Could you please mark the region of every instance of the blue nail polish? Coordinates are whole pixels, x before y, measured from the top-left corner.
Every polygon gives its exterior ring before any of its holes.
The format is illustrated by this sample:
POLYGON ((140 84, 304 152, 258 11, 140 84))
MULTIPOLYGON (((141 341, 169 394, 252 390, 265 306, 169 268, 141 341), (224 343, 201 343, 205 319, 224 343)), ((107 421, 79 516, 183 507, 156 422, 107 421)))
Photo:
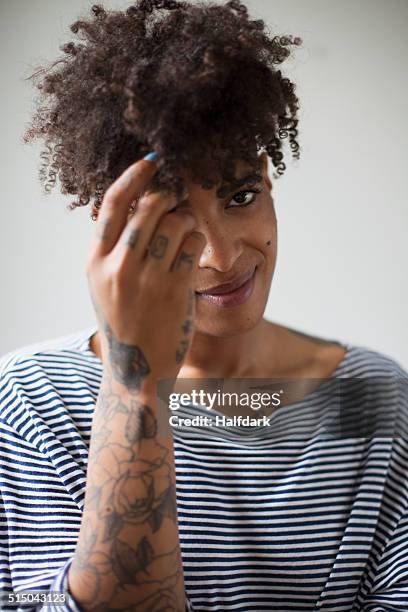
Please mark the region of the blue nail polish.
POLYGON ((155 161, 158 157, 157 153, 156 152, 152 152, 148 154, 142 159, 150 161, 155 161))

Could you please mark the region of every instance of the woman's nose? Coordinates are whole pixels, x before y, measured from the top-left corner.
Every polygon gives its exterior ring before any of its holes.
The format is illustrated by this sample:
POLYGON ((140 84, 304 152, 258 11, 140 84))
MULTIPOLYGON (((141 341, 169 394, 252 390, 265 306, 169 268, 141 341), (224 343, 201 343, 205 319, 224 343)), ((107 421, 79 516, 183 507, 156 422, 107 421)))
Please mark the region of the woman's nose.
POLYGON ((199 231, 205 235, 206 243, 200 256, 199 265, 200 268, 213 268, 222 272, 226 272, 234 268, 235 261, 242 255, 242 240, 238 237, 223 229, 206 226, 200 227, 199 231))

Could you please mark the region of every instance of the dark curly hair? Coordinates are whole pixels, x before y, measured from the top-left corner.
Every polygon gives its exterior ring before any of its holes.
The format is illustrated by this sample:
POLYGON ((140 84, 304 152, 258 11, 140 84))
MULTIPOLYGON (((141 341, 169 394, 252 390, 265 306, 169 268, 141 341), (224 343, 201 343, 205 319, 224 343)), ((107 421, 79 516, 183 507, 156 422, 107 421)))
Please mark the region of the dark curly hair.
POLYGON ((289 47, 303 42, 297 36, 270 36, 263 20, 250 20, 246 6, 238 0, 231 0, 225 4, 168 0, 139 0, 123 11, 106 11, 101 4, 92 5, 90 18, 77 20, 69 27, 81 42, 69 42, 59 47, 66 55, 28 76, 40 91, 30 123, 23 136, 24 144, 38 137, 44 140, 45 147, 41 153, 40 179, 48 193, 59 178, 62 194, 76 194, 78 199, 68 205, 69 210, 86 205, 93 199, 95 208, 99 208, 105 191, 128 166, 151 151, 158 153, 158 171, 153 181, 154 187, 173 190, 180 196, 185 187, 179 171, 189 169, 193 181, 208 190, 221 180, 228 184, 234 179, 236 161, 241 160, 259 170, 258 151, 266 151, 275 167, 275 178, 285 171, 282 141, 287 137, 293 157, 299 157, 297 112, 299 107, 294 84, 276 68, 290 54, 289 47))

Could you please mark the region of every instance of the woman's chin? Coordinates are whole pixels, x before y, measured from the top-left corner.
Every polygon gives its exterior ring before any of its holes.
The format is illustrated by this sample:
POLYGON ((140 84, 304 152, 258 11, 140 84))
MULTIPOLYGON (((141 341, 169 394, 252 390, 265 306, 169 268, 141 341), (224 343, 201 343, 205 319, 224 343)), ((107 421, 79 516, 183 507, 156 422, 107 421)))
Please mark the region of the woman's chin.
POLYGON ((195 332, 222 338, 226 338, 247 332, 254 328, 263 319, 264 308, 246 308, 232 309, 224 309, 220 312, 212 313, 201 313, 197 307, 195 322, 195 332))

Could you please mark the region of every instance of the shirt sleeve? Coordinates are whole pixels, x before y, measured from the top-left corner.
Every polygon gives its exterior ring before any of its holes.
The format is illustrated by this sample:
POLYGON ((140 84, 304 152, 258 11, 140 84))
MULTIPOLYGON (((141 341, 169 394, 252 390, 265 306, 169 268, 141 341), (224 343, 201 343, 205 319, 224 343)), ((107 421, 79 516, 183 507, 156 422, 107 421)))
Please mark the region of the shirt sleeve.
MULTIPOLYGON (((68 601, 67 602, 68 608, 65 608, 71 612, 83 612, 80 608, 69 593, 68 584, 68 573, 72 560, 71 558, 64 566, 61 571, 57 576, 55 580, 51 589, 60 592, 66 592, 68 601)), ((186 594, 186 605, 185 612, 195 612, 194 608, 186 594)), ((55 608, 47 609, 51 612, 58 612, 62 607, 53 607, 55 608)))
MULTIPOLYGON (((405 508, 391 536, 388 540, 381 554, 377 566, 373 567, 370 573, 369 587, 366 594, 356 605, 352 612, 407 612, 408 606, 408 505, 406 500, 399 490, 399 482, 394 482, 396 498, 405 503, 405 508)), ((400 466, 400 470, 407 470, 407 465, 405 461, 400 466)), ((407 439, 403 444, 407 445, 407 439)))
MULTIPOLYGON (((72 559, 69 559, 65 564, 54 580, 51 590, 59 592, 64 592, 67 597, 67 601, 65 610, 69 610, 69 612, 82 612, 81 608, 78 605, 70 594, 68 586, 68 573, 70 565, 71 565, 72 559)), ((185 612, 195 612, 193 607, 191 603, 188 599, 186 594, 186 607, 185 612)), ((61 611, 61 606, 55 607, 47 608, 47 612, 57 612, 61 611)), ((45 612, 46 611, 41 609, 41 612, 45 612)))
POLYGON ((186 595, 186 611, 184 612, 195 612, 195 609, 193 605, 190 600, 189 600, 186 595))
MULTIPOLYGON (((56 575, 49 588, 49 593, 63 596, 63 604, 60 598, 57 603, 47 602, 45 605, 31 606, 24 605, 24 607, 20 606, 16 603, 7 602, 8 596, 10 595, 14 596, 14 593, 4 579, 9 573, 6 558, 4 554, 4 550, 0 549, 0 610, 10 612, 84 612, 69 592, 68 583, 68 574, 70 566, 72 562, 72 558, 67 560, 56 575)), ((185 612, 196 612, 186 594, 186 605, 185 612)), ((27 585, 24 590, 31 590, 27 585)), ((46 592, 42 588, 41 593, 46 592)))
MULTIPOLYGON (((50 575, 50 571, 44 571, 44 575, 36 571, 31 580, 27 570, 27 575, 17 587, 13 583, 13 578, 10 563, 9 549, 10 545, 8 519, 3 502, 0 486, 0 610, 6 612, 83 612, 69 593, 67 587, 67 574, 72 559, 70 558, 63 563, 60 569, 50 575), (30 605, 20 605, 16 599, 20 594, 27 591, 31 593, 44 595, 48 594, 56 597, 58 605, 51 602, 41 603, 30 605)), ((19 559, 19 573, 24 575, 24 560, 25 552, 37 544, 26 536, 21 539, 16 538, 12 543, 14 559, 19 559)), ((0 463, 2 458, 0 448, 0 463)), ((0 423, 0 437, 2 427, 0 423)))
MULTIPOLYGON (((17 604, 7 603, 8 594, 14 595, 11 589, 4 584, 2 585, 0 578, 0 592, 1 597, 0 606, 0 610, 12 612, 83 612, 81 608, 77 603, 69 592, 68 585, 68 574, 70 566, 72 562, 72 557, 64 563, 61 569, 56 575, 49 588, 49 592, 57 595, 61 594, 64 597, 63 604, 60 599, 58 603, 47 602, 45 605, 33 606, 26 606, 22 607, 17 604)), ((4 555, 0 555, 0 577, 6 574, 8 573, 4 555)), ((186 595, 186 605, 185 612, 196 612, 193 606, 186 595)), ((30 590, 27 586, 25 590, 30 590)), ((40 592, 44 593, 44 589, 40 592)))

